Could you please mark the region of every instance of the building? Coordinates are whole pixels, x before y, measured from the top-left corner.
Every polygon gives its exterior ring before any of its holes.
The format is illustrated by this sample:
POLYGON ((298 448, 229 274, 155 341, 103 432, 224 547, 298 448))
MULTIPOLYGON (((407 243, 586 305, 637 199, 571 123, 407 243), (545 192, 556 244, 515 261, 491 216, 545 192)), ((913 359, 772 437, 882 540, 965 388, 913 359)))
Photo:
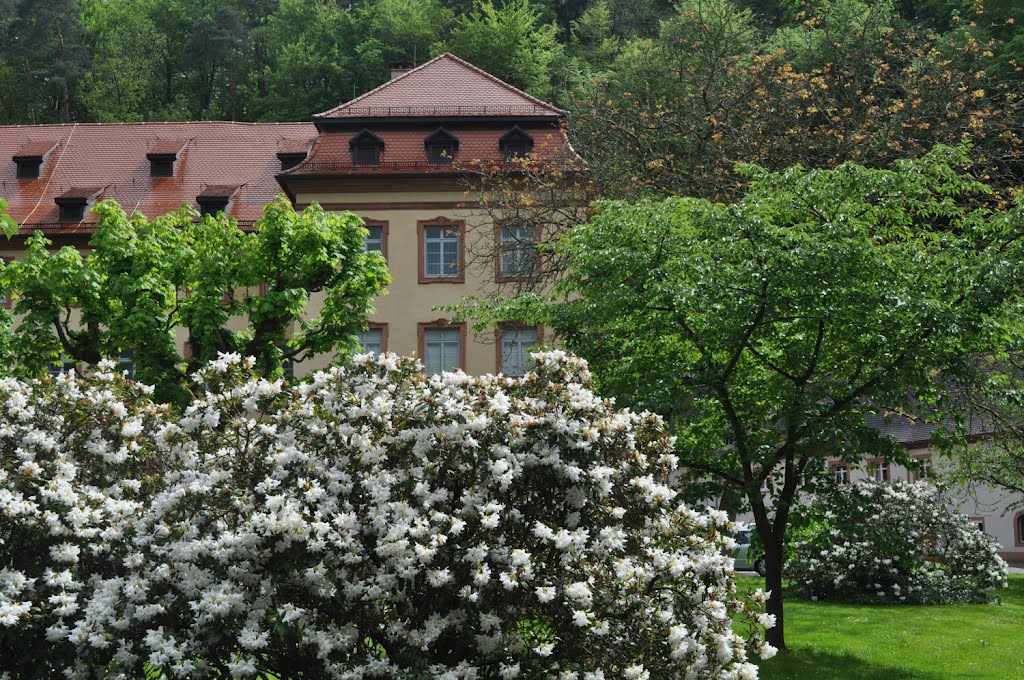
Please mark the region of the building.
MULTIPOLYGON (((88 209, 100 199, 114 198, 127 210, 153 217, 189 204, 204 213, 222 211, 244 228, 260 217, 262 206, 283 190, 299 210, 316 201, 328 210, 350 210, 364 219, 370 232, 366 247, 383 252, 393 277, 390 294, 375 301, 377 313, 361 342, 367 350, 387 350, 420 356, 430 372, 460 368, 472 372, 522 373, 527 349, 541 340, 543 329, 508 326, 496 337, 472 336, 464 323, 451 323, 431 307, 454 303, 497 279, 530 277, 537 258, 531 257, 533 232, 523 224, 494 227, 466 189, 467 167, 499 167, 522 156, 542 161, 572 153, 563 128, 565 113, 446 53, 418 67, 393 69, 391 81, 357 98, 313 117, 312 123, 259 124, 220 122, 43 125, 0 128, 0 158, 12 159, 0 165, 0 195, 9 200, 11 216, 22 226, 20 236, 0 250, 0 257, 16 258, 26 236, 40 229, 57 245, 86 246, 96 224, 88 209), (484 271, 467 267, 467 240, 472 235, 509 244, 495 267, 484 271)), ((328 363, 323 356, 295 367, 299 375, 328 363)))
MULTIPOLYGON (((0 127, 0 192, 22 230, 14 240, 0 245, 0 258, 17 258, 27 236, 40 229, 57 245, 86 246, 96 224, 88 208, 101 198, 114 198, 126 209, 154 217, 188 204, 203 212, 223 212, 245 229, 261 216, 262 206, 283 190, 299 209, 315 202, 330 210, 350 210, 364 219, 370 232, 365 247, 383 252, 394 280, 387 295, 375 300, 377 312, 360 341, 365 349, 418 355, 431 372, 460 368, 471 373, 522 373, 529 347, 543 339, 543 328, 508 325, 496 335, 476 336, 432 307, 451 304, 496 282, 531 278, 538 263, 529 244, 536 235, 528 224, 493 225, 465 183, 467 167, 516 169, 518 156, 554 163, 573 153, 565 133, 565 112, 520 91, 448 53, 412 69, 394 69, 391 80, 366 94, 313 117, 312 122, 265 124, 220 122, 85 124, 0 127), (472 238, 489 240, 499 255, 492 266, 468 267, 466 242, 472 238)), ((1003 543, 1009 559, 1024 561, 1024 513, 1004 517, 1000 498, 962 498, 961 507, 1003 543)), ((928 438, 912 428, 891 433, 920 456, 929 456, 928 438)), ((884 480, 913 473, 880 465, 871 469, 884 480)), ((323 366, 329 358, 323 357, 296 365, 298 375, 323 366)), ((834 475, 857 478, 861 473, 836 468, 834 475)))

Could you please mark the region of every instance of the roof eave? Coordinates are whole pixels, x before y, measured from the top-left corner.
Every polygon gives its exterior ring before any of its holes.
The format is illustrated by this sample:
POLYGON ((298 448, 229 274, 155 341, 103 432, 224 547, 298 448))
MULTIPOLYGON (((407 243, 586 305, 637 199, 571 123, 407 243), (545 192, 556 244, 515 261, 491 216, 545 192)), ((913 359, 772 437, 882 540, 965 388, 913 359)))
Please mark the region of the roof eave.
POLYGON ((558 114, 542 115, 526 115, 504 114, 503 115, 453 116, 351 116, 329 117, 314 117, 312 121, 319 132, 328 132, 346 128, 376 126, 383 124, 456 124, 490 122, 496 122, 516 124, 545 123, 558 123, 566 117, 558 114))

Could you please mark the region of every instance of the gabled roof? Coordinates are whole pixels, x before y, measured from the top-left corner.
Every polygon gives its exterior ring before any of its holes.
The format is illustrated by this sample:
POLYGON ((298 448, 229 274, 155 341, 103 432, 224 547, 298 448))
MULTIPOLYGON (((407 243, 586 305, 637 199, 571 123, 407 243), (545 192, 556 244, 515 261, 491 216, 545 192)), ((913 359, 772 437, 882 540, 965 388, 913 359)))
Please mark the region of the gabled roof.
POLYGON ((565 112, 510 85, 449 53, 445 53, 354 99, 315 116, 315 119, 373 118, 388 117, 481 117, 504 116, 527 117, 563 117, 565 112))

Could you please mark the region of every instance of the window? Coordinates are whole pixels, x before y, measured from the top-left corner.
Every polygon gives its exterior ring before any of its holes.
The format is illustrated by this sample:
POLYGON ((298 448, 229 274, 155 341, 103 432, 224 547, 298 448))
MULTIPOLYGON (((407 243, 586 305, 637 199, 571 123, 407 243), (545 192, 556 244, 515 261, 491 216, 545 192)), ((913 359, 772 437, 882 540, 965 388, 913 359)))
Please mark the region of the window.
POLYGON ((201 197, 197 199, 200 211, 202 216, 213 216, 226 211, 229 201, 227 198, 219 197, 201 197))
POLYGON ((849 466, 843 463, 832 463, 831 466, 834 482, 838 484, 844 484, 849 483, 851 478, 850 475, 851 474, 849 466))
POLYGON ((870 459, 867 464, 868 479, 877 482, 890 482, 890 465, 881 459, 870 459))
POLYGON ((135 350, 133 349, 122 351, 117 360, 117 370, 125 374, 128 379, 134 378, 134 372, 135 368, 133 358, 134 360, 135 350))
POLYGON ((419 336, 420 353, 426 374, 433 374, 460 369, 464 369, 465 335, 465 323, 450 324, 443 320, 419 324, 419 336))
POLYGON ((33 157, 29 158, 16 158, 16 179, 35 179, 39 177, 42 161, 42 157, 33 157))
POLYGON ((1015 538, 1015 543, 1016 547, 1024 547, 1024 511, 1017 513, 1014 520, 1015 538))
POLYGON ((77 205, 66 204, 59 206, 59 220, 62 222, 81 222, 84 218, 85 204, 77 205))
POLYGON ((48 372, 51 376, 56 377, 62 374, 71 372, 76 369, 76 362, 70 359, 62 358, 59 364, 53 364, 48 367, 48 372))
POLYGON ((930 455, 924 456, 914 456, 920 467, 916 470, 912 471, 912 481, 919 481, 931 479, 933 474, 932 465, 932 459, 930 455))
POLYGON ((238 190, 239 186, 229 185, 207 185, 205 189, 196 197, 196 201, 199 207, 200 214, 204 216, 209 215, 214 216, 222 212, 227 212, 229 203, 238 190))
POLYGON ((295 369, 294 360, 291 358, 283 360, 282 365, 284 376, 286 379, 291 380, 294 376, 294 367, 295 369))
POLYGON ((459 144, 458 139, 446 130, 442 128, 438 128, 429 136, 425 139, 425 147, 428 163, 435 165, 448 165, 452 163, 458 150, 459 144))
POLYGON ((969 520, 976 525, 981 532, 985 533, 985 521, 984 517, 976 516, 972 516, 974 517, 969 517, 969 520))
POLYGON ((146 155, 150 162, 150 177, 172 177, 174 173, 174 163, 178 154, 151 153, 146 155))
POLYGON ((365 227, 369 233, 364 240, 364 252, 380 252, 386 259, 387 255, 387 245, 388 221, 364 219, 365 227))
POLYGON ((53 199, 59 207, 59 219, 64 222, 81 222, 84 218, 86 209, 96 200, 103 191, 103 187, 72 187, 53 199))
POLYGON ((371 323, 367 330, 357 332, 357 339, 361 353, 381 354, 387 350, 387 328, 386 324, 375 324, 371 323))
POLYGON ((500 148, 506 161, 508 161, 518 158, 524 158, 529 154, 533 147, 533 138, 517 126, 516 126, 502 137, 499 142, 500 148))
POLYGON ((500 227, 499 238, 499 245, 500 251, 497 277, 499 281, 508 280, 519 280, 536 278, 538 271, 538 257, 536 247, 537 228, 531 225, 511 225, 500 227))
POLYGON ((531 360, 530 351, 540 343, 540 333, 538 327, 521 327, 509 326, 503 328, 500 333, 499 346, 498 371, 507 376, 521 376, 528 372, 531 360))
POLYGON ((350 149, 354 165, 359 166, 379 166, 380 161, 380 157, 385 147, 383 140, 368 130, 364 129, 350 140, 350 149))
POLYGON ((283 171, 293 168, 306 159, 307 155, 306 151, 300 152, 278 152, 277 157, 280 162, 280 170, 283 171))
POLYGON ((418 222, 419 250, 419 283, 441 282, 460 283, 464 282, 463 257, 463 238, 464 222, 438 218, 434 220, 418 222))

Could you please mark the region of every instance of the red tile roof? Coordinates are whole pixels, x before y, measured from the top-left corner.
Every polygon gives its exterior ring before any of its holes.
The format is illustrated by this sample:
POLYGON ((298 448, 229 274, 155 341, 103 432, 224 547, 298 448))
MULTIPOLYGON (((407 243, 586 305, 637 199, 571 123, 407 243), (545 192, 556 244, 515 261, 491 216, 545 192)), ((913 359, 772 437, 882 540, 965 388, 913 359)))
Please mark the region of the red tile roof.
POLYGON ((320 119, 383 117, 491 117, 501 115, 552 117, 563 117, 565 112, 510 85, 451 54, 445 53, 350 101, 315 116, 320 119))
POLYGON ((46 141, 30 141, 24 144, 12 157, 14 159, 28 159, 45 157, 57 144, 57 140, 48 140, 46 141))
POLYGON ((55 198, 75 188, 103 187, 102 198, 116 198, 127 212, 140 211, 151 218, 178 209, 184 204, 196 205, 196 197, 209 187, 229 185, 238 188, 226 212, 243 223, 260 218, 263 206, 282 190, 275 178, 282 164, 276 155, 281 147, 293 150, 311 147, 317 133, 312 123, 271 123, 193 122, 187 123, 79 124, 33 126, 0 126, 0 196, 9 200, 9 213, 22 227, 23 232, 49 228, 66 232, 89 232, 96 218, 90 213, 81 224, 61 224, 55 198), (55 146, 42 166, 38 179, 17 179, 13 157, 30 146, 35 154, 45 145, 55 146), (181 140, 173 177, 151 177, 147 154, 154 148, 171 148, 181 140))
POLYGON ((68 199, 79 199, 90 200, 97 197, 103 191, 105 187, 99 186, 91 187, 71 187, 55 198, 55 200, 68 199))
POLYGON ((239 187, 234 185, 209 185, 204 188, 202 192, 197 195, 197 198, 230 198, 236 193, 239 187))
MULTIPOLYGON (((339 174, 369 174, 448 173, 462 166, 474 166, 482 162, 489 164, 503 163, 505 159, 500 144, 500 139, 513 127, 510 123, 508 127, 470 128, 448 125, 444 128, 460 141, 453 164, 428 164, 424 143, 436 128, 426 128, 417 130, 401 129, 368 129, 385 144, 378 166, 354 165, 350 141, 362 134, 362 130, 322 132, 312 153, 304 162, 282 174, 283 179, 304 175, 339 174)), ((519 125, 533 140, 532 156, 547 161, 566 159, 572 152, 563 129, 550 125, 519 125)))
POLYGON ((177 156, 188 142, 188 138, 182 139, 176 139, 158 138, 148 145, 147 154, 156 155, 177 156))

